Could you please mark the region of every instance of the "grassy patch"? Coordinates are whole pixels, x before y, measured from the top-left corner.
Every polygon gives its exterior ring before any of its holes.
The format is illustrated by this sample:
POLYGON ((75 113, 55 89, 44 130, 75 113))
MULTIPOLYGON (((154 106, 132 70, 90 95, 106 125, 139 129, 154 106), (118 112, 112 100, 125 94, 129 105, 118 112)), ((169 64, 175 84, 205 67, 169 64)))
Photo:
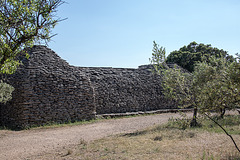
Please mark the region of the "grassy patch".
MULTIPOLYGON (((142 116, 147 116, 145 115, 127 115, 125 116, 121 116, 117 117, 119 116, 113 117, 99 117, 95 119, 89 120, 78 121, 74 122, 69 122, 71 121, 64 123, 62 123, 50 122, 44 125, 40 126, 32 126, 28 128, 25 129, 44 129, 64 127, 70 126, 74 126, 88 124, 96 123, 101 121, 113 119, 119 119, 130 118, 142 116)), ((4 127, 2 127, 2 129, 7 129, 4 127)), ((147 114, 150 115, 154 115, 152 114, 147 114)), ((0 129, 1 131, 1 127, 0 129)))
MULTIPOLYGON (((62 127, 67 127, 80 125, 96 123, 101 121, 113 119, 119 119, 130 118, 142 116, 146 116, 146 114, 140 114, 141 115, 129 115, 123 116, 109 117, 111 116, 107 117, 97 117, 96 119, 88 120, 78 121, 74 122, 68 121, 70 122, 61 123, 53 122, 49 122, 45 124, 40 126, 34 125, 30 126, 25 128, 25 130, 42 129, 52 129, 62 127)), ((0 126, 0 130, 12 130, 16 131, 14 129, 8 128, 4 126, 0 126)), ((148 115, 155 115, 153 114, 147 114, 148 115)))
MULTIPOLYGON (((218 117, 213 117, 218 123, 226 129, 229 134, 231 134, 240 135, 240 116, 238 115, 236 115, 232 116, 228 115, 221 119, 218 117)), ((203 118, 199 120, 202 125, 201 130, 205 130, 211 132, 220 133, 224 133, 223 130, 212 121, 206 118, 203 118)))
MULTIPOLYGON (((199 126, 194 128, 189 128, 191 119, 185 118, 181 118, 169 119, 169 121, 168 123, 164 125, 164 127, 169 128, 181 129, 183 130, 188 129, 200 131, 205 131, 217 133, 224 133, 224 131, 215 123, 206 117, 199 117, 198 120, 199 126)), ((227 130, 229 134, 231 134, 240 135, 240 116, 238 115, 227 115, 222 119, 216 116, 213 117, 214 120, 218 122, 221 126, 227 130)))
POLYGON ((56 122, 46 124, 41 126, 32 126, 28 128, 25 129, 50 129, 54 128, 65 127, 69 126, 69 127, 73 126, 82 125, 95 123, 100 121, 103 119, 91 119, 93 120, 84 121, 86 120, 73 122, 59 123, 54 123, 56 122))

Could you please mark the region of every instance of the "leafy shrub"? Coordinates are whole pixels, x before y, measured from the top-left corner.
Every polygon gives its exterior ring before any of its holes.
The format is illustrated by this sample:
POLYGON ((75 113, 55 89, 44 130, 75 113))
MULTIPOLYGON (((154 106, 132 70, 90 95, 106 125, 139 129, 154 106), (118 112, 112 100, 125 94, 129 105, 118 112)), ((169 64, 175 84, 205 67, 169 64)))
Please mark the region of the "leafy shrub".
POLYGON ((0 103, 5 103, 10 100, 12 99, 12 92, 14 91, 14 87, 13 87, 10 85, 1 81, 0 82, 0 103))
POLYGON ((172 128, 178 128, 183 130, 187 129, 190 125, 190 119, 182 117, 180 118, 170 118, 168 122, 167 127, 172 128))

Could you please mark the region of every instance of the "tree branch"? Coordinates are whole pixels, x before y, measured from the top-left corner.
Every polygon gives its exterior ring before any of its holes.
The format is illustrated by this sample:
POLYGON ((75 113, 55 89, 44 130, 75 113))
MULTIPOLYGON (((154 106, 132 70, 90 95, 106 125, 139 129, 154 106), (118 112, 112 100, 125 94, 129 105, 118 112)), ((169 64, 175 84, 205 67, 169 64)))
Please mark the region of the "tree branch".
POLYGON ((208 115, 205 113, 203 114, 206 116, 215 123, 224 131, 226 135, 230 137, 235 146, 235 147, 238 151, 240 154, 240 150, 237 145, 235 141, 231 135, 217 122, 208 115))

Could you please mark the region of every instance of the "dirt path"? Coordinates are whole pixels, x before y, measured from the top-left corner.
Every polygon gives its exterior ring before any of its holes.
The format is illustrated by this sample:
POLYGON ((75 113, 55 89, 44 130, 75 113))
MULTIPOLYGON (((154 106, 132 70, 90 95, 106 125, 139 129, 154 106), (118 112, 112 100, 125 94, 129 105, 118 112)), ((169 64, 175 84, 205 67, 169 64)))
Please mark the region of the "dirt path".
POLYGON ((18 131, 6 131, 4 130, 0 131, 0 160, 9 160, 26 159, 46 153, 52 152, 65 146, 75 145, 79 144, 81 140, 90 141, 105 137, 111 135, 121 133, 125 133, 143 129, 153 125, 158 124, 166 123, 169 118, 179 116, 178 114, 170 113, 163 114, 145 116, 142 116, 130 118, 116 119, 106 120, 90 124, 69 127, 65 127, 50 129, 41 129, 18 131))

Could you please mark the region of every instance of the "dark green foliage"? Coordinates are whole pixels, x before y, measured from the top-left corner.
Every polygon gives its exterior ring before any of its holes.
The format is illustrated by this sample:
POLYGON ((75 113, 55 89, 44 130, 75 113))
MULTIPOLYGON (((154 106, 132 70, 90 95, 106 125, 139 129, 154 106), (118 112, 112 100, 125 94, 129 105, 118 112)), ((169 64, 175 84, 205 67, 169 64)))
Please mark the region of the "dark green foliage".
POLYGON ((226 61, 231 61, 231 63, 234 59, 233 56, 228 55, 227 51, 221 50, 213 47, 209 44, 206 45, 201 43, 199 44, 198 44, 195 42, 191 42, 190 44, 181 48, 177 51, 174 51, 169 54, 166 60, 167 63, 175 63, 191 72, 195 71, 194 70, 194 67, 197 62, 201 62, 205 61, 209 62, 210 57, 214 57, 219 58, 223 56, 224 57, 228 60, 226 61))

